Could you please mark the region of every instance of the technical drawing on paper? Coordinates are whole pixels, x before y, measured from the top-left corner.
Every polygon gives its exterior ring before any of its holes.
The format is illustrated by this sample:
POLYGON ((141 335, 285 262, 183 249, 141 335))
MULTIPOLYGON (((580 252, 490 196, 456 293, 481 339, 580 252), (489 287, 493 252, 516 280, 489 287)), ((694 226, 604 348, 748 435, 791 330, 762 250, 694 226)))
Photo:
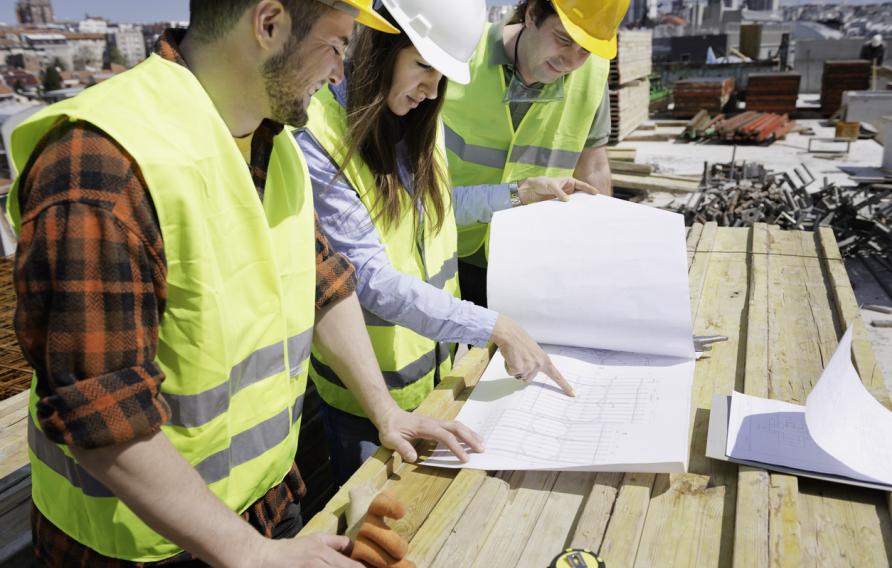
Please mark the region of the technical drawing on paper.
MULTIPOLYGON (((568 397, 547 377, 541 374, 526 386, 505 374, 502 354, 497 353, 457 418, 480 434, 486 448, 484 454, 472 454, 466 466, 487 469, 596 469, 608 471, 611 464, 637 471, 682 471, 687 461, 691 385, 693 361, 571 347, 543 346, 555 365, 577 393, 575 397, 568 397)), ((445 467, 462 467, 439 447, 428 463, 445 467)))

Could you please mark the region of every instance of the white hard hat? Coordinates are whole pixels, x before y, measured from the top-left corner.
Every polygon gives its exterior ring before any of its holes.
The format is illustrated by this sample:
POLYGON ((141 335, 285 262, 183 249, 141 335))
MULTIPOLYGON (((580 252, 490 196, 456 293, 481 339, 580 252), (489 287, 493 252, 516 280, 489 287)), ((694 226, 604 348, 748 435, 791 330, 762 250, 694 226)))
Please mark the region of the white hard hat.
POLYGON ((879 34, 875 34, 871 39, 871 44, 874 46, 878 46, 882 43, 883 39, 881 35, 879 34))
POLYGON ((469 61, 483 33, 486 20, 485 0, 381 0, 382 4, 390 13, 407 35, 422 57, 432 66, 451 80, 463 84, 470 82, 469 61))

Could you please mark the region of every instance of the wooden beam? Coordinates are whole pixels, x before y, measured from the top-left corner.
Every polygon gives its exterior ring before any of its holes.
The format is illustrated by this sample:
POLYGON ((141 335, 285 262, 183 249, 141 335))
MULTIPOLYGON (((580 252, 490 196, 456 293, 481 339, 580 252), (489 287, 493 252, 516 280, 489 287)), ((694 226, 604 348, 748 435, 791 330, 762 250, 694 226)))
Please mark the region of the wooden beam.
POLYGON ((691 181, 682 181, 657 175, 643 176, 619 173, 612 173, 611 178, 613 186, 629 190, 648 191, 656 191, 674 193, 691 193, 697 191, 699 187, 699 182, 691 181))

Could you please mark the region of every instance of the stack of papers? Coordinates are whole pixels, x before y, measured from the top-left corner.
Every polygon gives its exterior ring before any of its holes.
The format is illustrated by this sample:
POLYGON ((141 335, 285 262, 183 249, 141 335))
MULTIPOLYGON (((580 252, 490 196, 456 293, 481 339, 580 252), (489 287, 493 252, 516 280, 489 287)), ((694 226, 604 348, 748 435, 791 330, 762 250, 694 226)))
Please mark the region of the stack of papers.
POLYGON ((508 375, 502 355, 497 352, 457 418, 482 435, 487 450, 463 465, 443 447, 438 447, 426 465, 497 470, 558 470, 680 472, 687 469, 689 449, 690 398, 694 364, 684 223, 680 215, 606 197, 574 194, 569 203, 547 202, 497 213, 491 226, 488 287, 489 307, 514 319, 550 354, 552 361, 578 394, 570 399, 542 373, 529 386, 508 375))
POLYGON ((707 455, 714 458, 734 461, 805 476, 883 489, 892 491, 892 413, 881 404, 866 390, 851 361, 852 331, 850 327, 803 406, 775 400, 764 399, 734 392, 730 397, 718 396, 714 398, 710 422, 707 455))

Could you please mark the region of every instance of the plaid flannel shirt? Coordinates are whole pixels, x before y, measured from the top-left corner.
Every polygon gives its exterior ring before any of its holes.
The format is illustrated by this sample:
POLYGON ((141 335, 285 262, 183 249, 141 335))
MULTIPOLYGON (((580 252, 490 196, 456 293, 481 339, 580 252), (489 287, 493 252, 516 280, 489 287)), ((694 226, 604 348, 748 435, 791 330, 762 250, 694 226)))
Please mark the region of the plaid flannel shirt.
MULTIPOLYGON (((160 227, 150 195, 136 163, 112 138, 86 122, 62 123, 43 138, 23 173, 20 197, 22 219, 14 276, 18 301, 14 324, 23 353, 37 373, 37 412, 40 425, 52 441, 89 449, 126 442, 158 431, 171 413, 159 389, 165 377, 155 361, 159 330, 166 303, 166 262, 160 227)), ((126 566, 133 564, 104 557, 70 538, 33 507, 32 523, 35 554, 49 565, 126 566)), ((333 252, 316 222, 317 308, 351 295, 355 287, 354 269, 345 257, 333 252)), ((268 537, 287 507, 306 491, 295 465, 285 480, 250 507, 242 516, 268 537)), ((274 139, 284 126, 266 119, 253 135, 249 168, 261 201, 274 139)), ((154 50, 164 58, 186 65, 177 49, 185 30, 167 30, 154 50)))

